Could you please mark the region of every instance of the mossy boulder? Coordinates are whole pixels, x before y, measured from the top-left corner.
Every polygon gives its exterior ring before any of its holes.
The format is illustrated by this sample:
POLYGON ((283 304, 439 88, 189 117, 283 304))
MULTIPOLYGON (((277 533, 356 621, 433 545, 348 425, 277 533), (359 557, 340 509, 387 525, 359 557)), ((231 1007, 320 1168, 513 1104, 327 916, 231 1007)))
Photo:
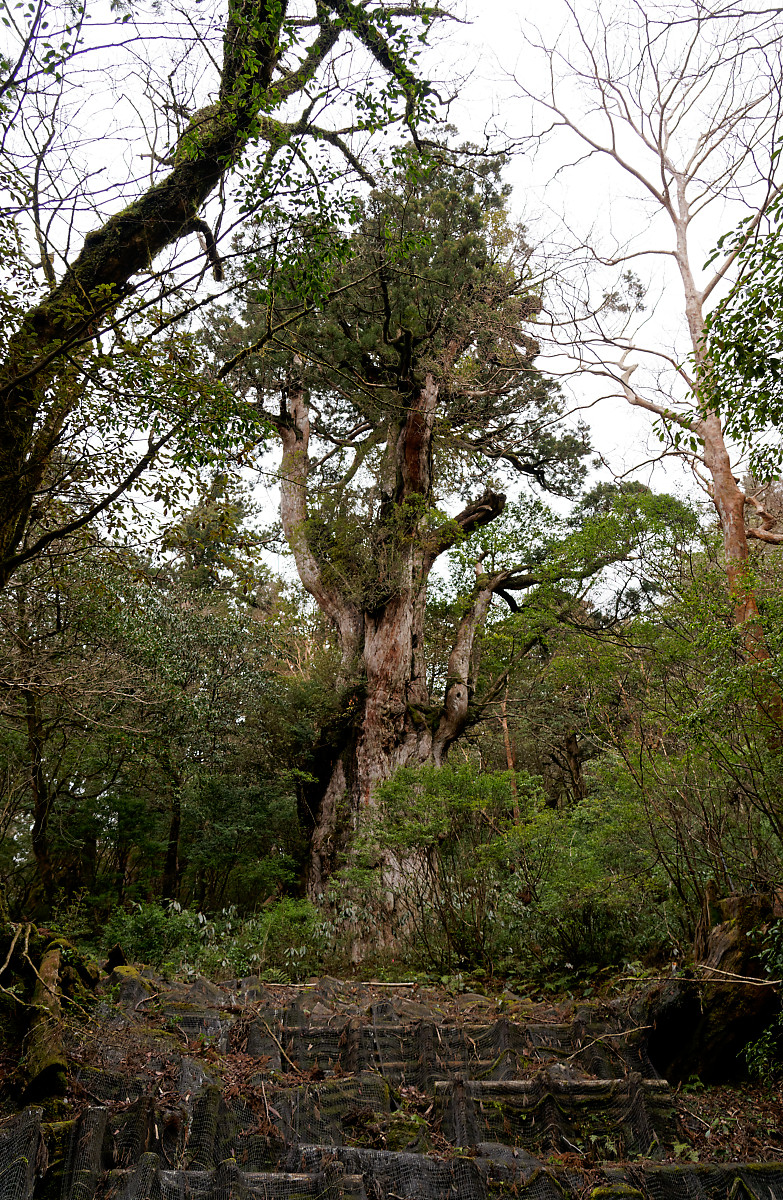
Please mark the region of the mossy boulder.
POLYGON ((113 969, 108 982, 110 993, 115 997, 118 1004, 130 1015, 138 1013, 138 1006, 143 1000, 148 999, 154 994, 155 989, 151 981, 145 978, 137 967, 126 965, 120 965, 113 969))

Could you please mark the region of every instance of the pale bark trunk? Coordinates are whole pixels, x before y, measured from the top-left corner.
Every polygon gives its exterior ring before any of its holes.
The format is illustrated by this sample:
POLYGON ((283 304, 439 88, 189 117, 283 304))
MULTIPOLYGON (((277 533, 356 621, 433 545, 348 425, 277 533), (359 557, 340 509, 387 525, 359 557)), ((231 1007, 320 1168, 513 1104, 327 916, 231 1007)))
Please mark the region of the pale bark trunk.
POLYGON ((287 391, 289 422, 282 423, 279 430, 283 446, 283 456, 280 473, 281 486, 281 514, 284 533, 289 546, 293 553, 301 582, 338 629, 344 672, 348 672, 360 645, 362 632, 361 612, 333 587, 326 585, 319 566, 309 547, 307 536, 307 482, 309 471, 309 449, 310 423, 304 392, 300 384, 296 383, 287 391))
POLYGON ((474 603, 461 622, 449 659, 445 700, 441 717, 433 743, 433 760, 436 765, 442 765, 450 747, 463 731, 468 721, 470 703, 474 694, 478 667, 477 657, 474 652, 477 632, 484 625, 493 594, 492 581, 488 581, 486 585, 478 588, 474 603))
MULTIPOLYGON (((309 417, 303 389, 293 386, 287 395, 289 422, 282 425, 281 511, 285 535, 293 552, 302 583, 336 627, 341 654, 343 687, 361 680, 363 700, 358 706, 352 691, 352 732, 334 767, 319 803, 312 833, 308 893, 315 898, 321 895, 341 853, 351 841, 362 813, 370 805, 373 789, 399 766, 428 760, 432 735, 421 714, 429 702, 421 658, 428 567, 424 548, 416 537, 410 537, 395 557, 396 576, 391 597, 377 609, 363 611, 326 579, 308 543, 307 479, 309 472, 309 417)), ((390 483, 394 490, 388 502, 397 506, 412 494, 429 494, 431 439, 438 388, 429 378, 388 448, 394 469, 390 483)))

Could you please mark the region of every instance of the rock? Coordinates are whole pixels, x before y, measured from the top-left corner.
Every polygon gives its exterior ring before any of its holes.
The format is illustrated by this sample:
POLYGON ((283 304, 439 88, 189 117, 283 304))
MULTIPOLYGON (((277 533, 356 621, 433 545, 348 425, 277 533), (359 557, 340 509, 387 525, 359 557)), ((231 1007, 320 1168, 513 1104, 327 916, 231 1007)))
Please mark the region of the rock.
POLYGON ((225 989, 202 976, 197 976, 185 986, 171 988, 168 999, 172 1005, 179 1005, 194 1009, 208 1008, 219 1009, 227 1006, 231 1003, 230 996, 225 989))
POLYGON ((328 1007, 319 1001, 316 1001, 309 1013, 311 1021, 318 1023, 328 1021, 337 1016, 337 1010, 333 1008, 328 1007))
POLYGON ((464 992, 455 997, 455 1003, 458 1008, 479 1007, 483 1007, 494 1006, 495 1001, 482 994, 473 992, 464 992))
POLYGON ((109 979, 109 986, 112 991, 116 990, 117 1003, 128 1015, 137 1015, 139 1003, 155 994, 155 990, 151 982, 143 977, 137 968, 125 965, 114 968, 109 979))
POLYGON ((681 1082, 695 1076, 708 1083, 728 1082, 747 1073, 742 1052, 749 1041, 758 1037, 775 1017, 781 1004, 776 989, 764 983, 764 972, 756 954, 756 947, 749 935, 773 915, 770 898, 757 895, 732 895, 719 901, 708 895, 707 917, 721 919, 706 934, 701 931, 697 943, 702 953, 693 970, 656 985, 644 994, 635 1011, 639 1023, 653 1026, 647 1037, 647 1051, 657 1071, 671 1082, 681 1082))
POLYGON ((115 967, 124 966, 128 965, 127 959, 121 946, 117 942, 109 952, 105 961, 104 968, 107 974, 111 974, 115 967))
POLYGON ((398 1015, 404 1019, 414 1021, 423 1021, 431 1019, 431 1013, 427 1006, 408 999, 402 998, 396 1003, 395 1008, 398 1015))

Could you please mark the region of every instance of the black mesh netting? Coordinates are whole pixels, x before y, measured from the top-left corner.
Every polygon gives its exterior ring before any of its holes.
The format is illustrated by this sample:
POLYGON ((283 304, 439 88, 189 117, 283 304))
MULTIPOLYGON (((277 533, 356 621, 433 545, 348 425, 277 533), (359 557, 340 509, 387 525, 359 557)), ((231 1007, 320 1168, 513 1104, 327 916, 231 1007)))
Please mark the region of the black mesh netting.
POLYGON ((448 1015, 399 996, 368 1004, 355 992, 341 1003, 338 981, 282 1001, 255 981, 242 981, 222 990, 203 980, 158 994, 135 980, 123 999, 73 1040, 71 1117, 44 1122, 41 1109, 30 1108, 0 1123, 0 1200, 253 1200, 305 1200, 485 1200, 508 1195, 534 1200, 608 1200, 612 1196, 652 1200, 783 1200, 783 1165, 673 1165, 653 1161, 674 1138, 672 1095, 666 1082, 657 1078, 634 1031, 584 1012, 569 1024, 524 1022, 484 1010, 448 1015))
POLYGON ((453 1144, 471 1146, 481 1142, 497 1142, 539 1153, 555 1153, 569 1148, 596 1157, 622 1158, 653 1154, 658 1146, 673 1139, 671 1100, 668 1087, 663 1081, 642 1079, 637 1073, 621 1080, 561 1079, 553 1068, 529 1080, 477 1081, 438 1083, 435 1088, 435 1103, 442 1113, 442 1131, 453 1144))

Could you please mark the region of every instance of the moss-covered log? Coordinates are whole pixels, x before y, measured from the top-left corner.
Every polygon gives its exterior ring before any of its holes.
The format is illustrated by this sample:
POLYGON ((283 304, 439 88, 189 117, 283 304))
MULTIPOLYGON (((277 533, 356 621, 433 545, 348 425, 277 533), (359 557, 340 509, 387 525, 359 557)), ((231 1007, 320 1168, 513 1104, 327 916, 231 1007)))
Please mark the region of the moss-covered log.
POLYGON ((65 1094, 67 1087, 67 1063, 63 1041, 63 1020, 59 989, 62 960, 62 944, 54 941, 45 950, 39 966, 33 995, 33 1013, 27 1039, 24 1067, 28 1082, 25 1096, 25 1100, 38 1100, 65 1094))

